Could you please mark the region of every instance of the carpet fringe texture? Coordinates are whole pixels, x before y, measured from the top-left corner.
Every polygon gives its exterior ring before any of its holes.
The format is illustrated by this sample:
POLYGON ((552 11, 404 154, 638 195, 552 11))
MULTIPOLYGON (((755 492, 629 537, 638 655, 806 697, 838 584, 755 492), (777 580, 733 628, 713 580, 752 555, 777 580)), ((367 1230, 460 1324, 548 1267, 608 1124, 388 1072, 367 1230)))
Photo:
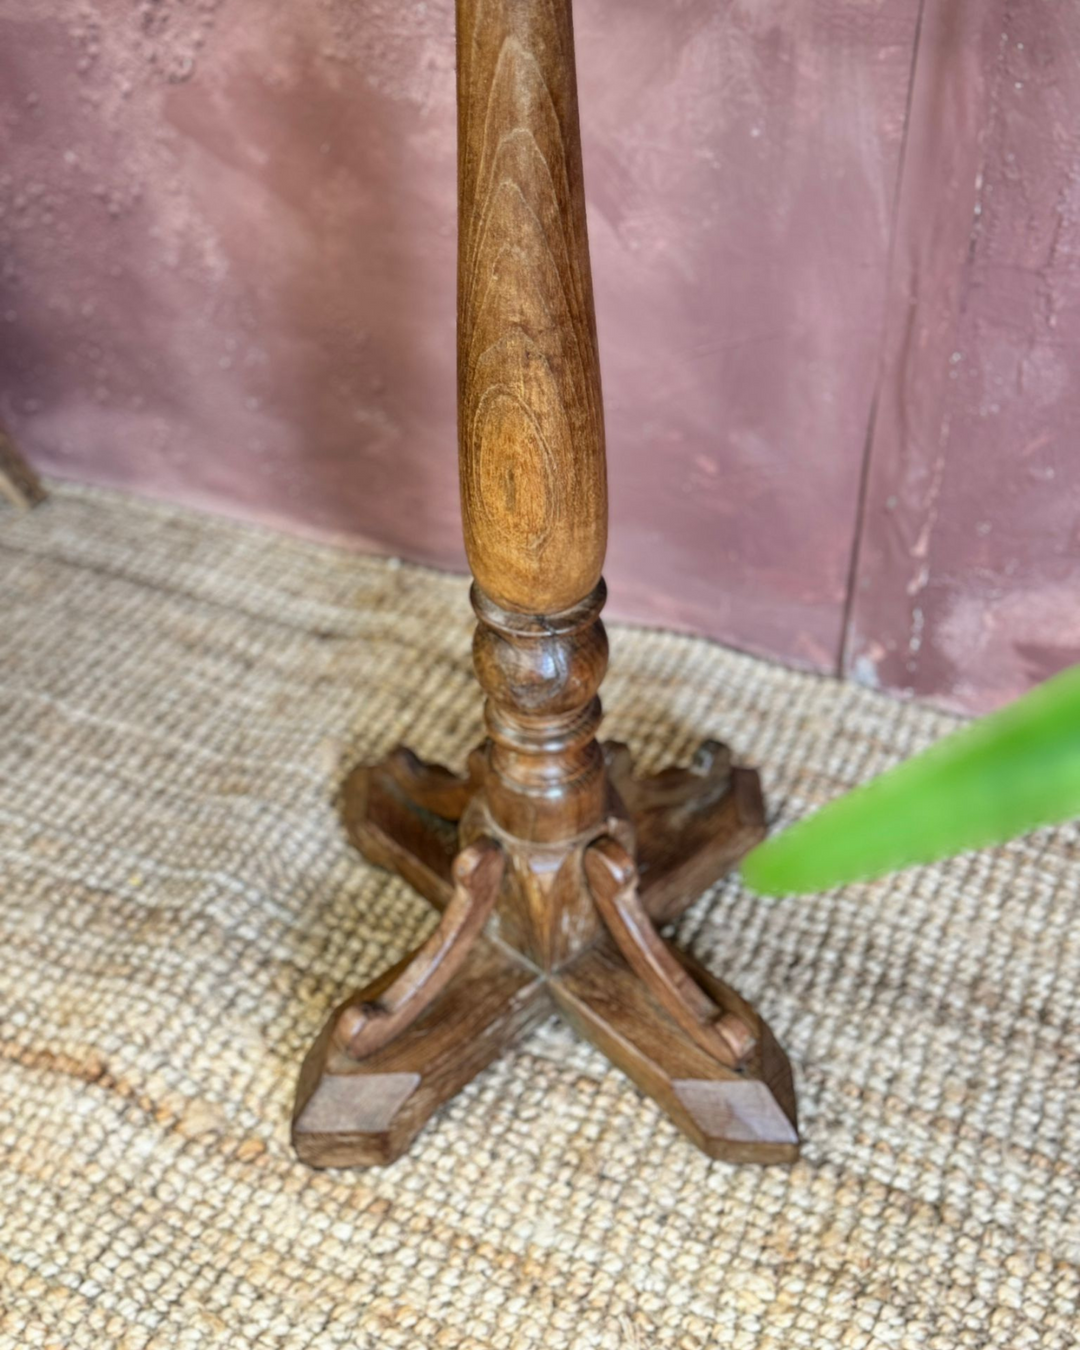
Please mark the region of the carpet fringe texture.
MULTIPOLYGON (((741 1168, 707 1160, 599 1054, 553 1020, 482 1075, 430 1123, 405 1159, 381 1172, 310 1172, 291 1155, 287 1129, 297 1067, 331 1004, 417 943, 433 917, 402 883, 364 863, 345 842, 334 800, 347 769, 402 742, 457 767, 481 732, 466 581, 110 493, 64 487, 39 511, 0 519, 0 1348, 385 1350, 796 1350, 1077 1346, 1080 1280, 1080 833, 1072 826, 878 883, 787 902, 755 899, 732 877, 701 898, 677 925, 676 938, 761 1007, 794 1062, 806 1149, 793 1169, 741 1168)), ((686 757, 705 734, 720 735, 762 770, 773 817, 788 821, 947 732, 953 719, 861 688, 790 671, 691 638, 613 625, 606 734, 627 740, 648 768, 686 757)))

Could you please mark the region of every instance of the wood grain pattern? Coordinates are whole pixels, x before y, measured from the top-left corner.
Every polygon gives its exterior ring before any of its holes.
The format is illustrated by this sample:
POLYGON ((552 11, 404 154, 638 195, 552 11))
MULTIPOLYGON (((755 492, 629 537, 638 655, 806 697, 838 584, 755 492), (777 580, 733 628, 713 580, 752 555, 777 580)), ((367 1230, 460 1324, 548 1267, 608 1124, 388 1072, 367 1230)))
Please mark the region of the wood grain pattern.
POLYGON ((484 715, 489 736, 484 788, 488 810, 498 829, 520 840, 534 842, 568 841, 599 826, 609 806, 602 751, 596 738, 602 712, 598 692, 608 661, 607 637, 599 616, 606 594, 602 580, 589 595, 567 610, 534 616, 500 608, 475 585, 472 599, 479 621, 474 640, 474 667, 487 699, 484 715))
POLYGON ((458 0, 459 173, 458 408, 462 507, 467 554, 474 576, 487 595, 507 608, 535 614, 566 609, 586 596, 599 582, 606 547, 607 501, 600 378, 586 229, 570 1, 458 0))
POLYGON ((766 836, 764 800, 757 771, 732 764, 728 747, 709 739, 699 747, 689 766, 673 766, 647 778, 635 776, 629 748, 620 742, 605 742, 604 751, 610 784, 633 818, 636 844, 635 852, 642 902, 654 924, 663 925, 676 919, 686 907, 687 897, 705 892, 733 867, 746 852, 766 836))
POLYGON ((655 928, 638 894, 638 872, 632 856, 613 839, 604 837, 593 844, 585 851, 584 864, 590 894, 609 932, 626 961, 676 1023, 710 1056, 735 1069, 746 1060, 754 1044, 753 1031, 737 1014, 722 1009, 690 974, 655 928))
POLYGON ((439 910, 444 910, 453 895, 452 865, 457 849, 457 827, 416 803, 399 781, 399 752, 394 752, 387 761, 373 766, 360 765, 350 773, 343 786, 341 796, 341 819, 354 844, 373 864, 395 872, 439 910))
POLYGON ((432 1112, 556 999, 563 1012, 713 1156, 765 1162, 791 1160, 799 1151, 790 1068, 754 1009, 662 941, 653 924, 676 915, 762 834, 763 820, 757 775, 732 767, 726 746, 706 741, 691 765, 638 780, 625 747, 597 742, 608 647, 602 622, 606 499, 600 396, 586 243, 569 0, 458 0, 461 224, 459 316, 461 479, 465 535, 474 572, 474 669, 484 693, 487 736, 460 777, 398 748, 382 763, 350 774, 343 799, 347 828, 369 860, 394 869, 444 911, 440 924, 417 952, 332 1013, 300 1072, 293 1137, 299 1155, 316 1165, 370 1164, 396 1158, 432 1112))
POLYGON ((438 996, 460 968, 494 908, 505 866, 505 854, 491 840, 480 840, 459 852, 453 864, 454 892, 434 931, 412 955, 398 977, 373 1001, 357 998, 340 1011, 334 1035, 344 1052, 357 1060, 376 1052, 412 1023, 438 996))
MULTIPOLYGON (((390 1163, 403 1152, 430 1116, 516 1039, 551 1013, 550 997, 541 977, 483 938, 471 950, 465 964, 436 1001, 409 1028, 383 1048, 358 1062, 338 1047, 333 1032, 345 1004, 333 1012, 307 1055, 300 1074, 292 1127, 293 1145, 302 1160, 315 1167, 370 1165, 390 1163)), ((400 962, 354 997, 375 1002, 406 964, 400 962)))
POLYGON ((651 919, 641 866, 652 866, 659 887, 653 897, 665 918, 673 918, 697 898, 699 881, 710 885, 762 831, 760 793, 752 770, 732 770, 726 746, 706 741, 692 765, 637 779, 625 745, 606 746, 608 814, 591 832, 543 844, 500 833, 490 817, 487 757, 474 751, 467 779, 395 750, 383 764, 350 775, 344 806, 349 833, 366 856, 416 884, 440 910, 450 902, 453 858, 447 836, 455 833, 462 849, 486 833, 496 838, 508 861, 495 914, 442 994, 387 1044, 358 1060, 344 1053, 332 1032, 343 1010, 379 1000, 397 982, 409 983, 409 957, 339 1007, 308 1056, 298 1092, 294 1140, 301 1156, 316 1165, 371 1165, 396 1157, 436 1107, 533 1019, 521 1001, 553 997, 565 1016, 661 1105, 683 1131, 711 1155, 733 1161, 767 1163, 793 1160, 799 1148, 790 1065, 763 1021, 736 993, 657 935, 651 919), (618 951, 621 917, 613 914, 603 875, 586 885, 587 854, 603 847, 616 852, 615 890, 624 883, 642 897, 629 913, 633 958, 618 951), (734 1031, 718 1045, 709 1030, 734 1031))
POLYGON ((748 1003, 727 986, 684 957, 688 970, 717 1005, 751 1027, 756 1045, 743 1065, 735 1069, 711 1056, 679 1026, 611 944, 602 942, 581 956, 550 982, 553 996, 565 1018, 659 1104, 676 1125, 710 1156, 734 1162, 783 1163, 795 1161, 799 1148, 794 1091, 790 1067, 766 1024, 748 1003))

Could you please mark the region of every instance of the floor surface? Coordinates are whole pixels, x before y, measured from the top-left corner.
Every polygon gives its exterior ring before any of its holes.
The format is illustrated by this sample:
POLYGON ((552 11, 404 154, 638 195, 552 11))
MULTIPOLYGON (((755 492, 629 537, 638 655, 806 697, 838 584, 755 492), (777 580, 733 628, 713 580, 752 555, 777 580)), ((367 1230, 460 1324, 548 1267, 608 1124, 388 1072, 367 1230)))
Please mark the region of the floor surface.
MULTIPOLYGON (((408 1156, 386 1171, 313 1173, 294 1161, 287 1132, 296 1068, 331 1003, 417 942, 431 915, 401 883, 361 862, 342 837, 334 797, 347 768, 402 741, 457 766, 479 734, 479 704, 470 673, 471 614, 464 581, 106 493, 65 489, 30 516, 0 515, 0 1347, 29 1347, 542 1350, 828 1350, 832 1347, 1074 1347, 1080 1279, 1080 834, 1072 827, 888 881, 799 900, 761 901, 729 879, 684 916, 678 938, 761 1007, 794 1063, 806 1149, 794 1168, 765 1170, 709 1162, 604 1058, 552 1021, 481 1077, 428 1126, 408 1156)), ((705 734, 718 734, 763 770, 771 812, 789 820, 949 729, 950 718, 866 690, 780 669, 692 638, 614 628, 607 726, 653 767, 686 756, 705 734)))

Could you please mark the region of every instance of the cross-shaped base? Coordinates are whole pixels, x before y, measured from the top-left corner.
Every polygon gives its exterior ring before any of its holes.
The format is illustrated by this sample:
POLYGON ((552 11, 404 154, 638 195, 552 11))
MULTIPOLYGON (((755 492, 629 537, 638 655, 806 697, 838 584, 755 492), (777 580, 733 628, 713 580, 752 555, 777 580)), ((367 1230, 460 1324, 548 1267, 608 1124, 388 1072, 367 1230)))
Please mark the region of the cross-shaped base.
POLYGON ((345 819, 352 839, 370 861, 396 871, 443 913, 434 932, 416 951, 336 1008, 306 1057, 299 1082, 291 1137, 302 1160, 319 1167, 385 1165, 401 1155, 433 1113, 511 1043, 557 1010, 657 1103, 692 1141, 712 1157, 738 1162, 791 1162, 799 1151, 790 1063, 763 1020, 745 1000, 659 936, 657 927, 673 920, 764 835, 759 777, 751 770, 731 767, 727 747, 707 741, 689 769, 673 768, 647 778, 634 778, 628 748, 617 742, 604 746, 610 806, 602 826, 558 845, 533 845, 504 835, 493 823, 484 796, 486 753, 474 752, 465 778, 426 764, 402 748, 374 767, 355 770, 345 786, 345 819), (536 936, 546 912, 559 916, 560 930, 538 949, 536 936), (531 914, 527 939, 519 917, 531 914))

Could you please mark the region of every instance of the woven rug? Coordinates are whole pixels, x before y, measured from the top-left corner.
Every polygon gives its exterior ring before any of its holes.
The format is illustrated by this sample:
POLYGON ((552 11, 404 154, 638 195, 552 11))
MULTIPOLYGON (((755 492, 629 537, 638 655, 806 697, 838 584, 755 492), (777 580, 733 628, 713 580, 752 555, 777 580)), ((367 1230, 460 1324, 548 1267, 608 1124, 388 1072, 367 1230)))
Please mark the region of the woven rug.
MULTIPOLYGON (((363 863, 345 843, 333 802, 347 768, 402 741, 457 766, 480 732, 470 669, 471 618, 465 581, 107 493, 64 489, 33 515, 0 514, 0 1347, 180 1348, 523 1350, 890 1347, 1074 1347, 1080 1282, 1080 833, 1070 828, 877 884, 795 901, 760 901, 730 880, 702 898, 678 926, 680 941, 759 1004, 791 1055, 799 1092, 805 1155, 793 1169, 734 1167, 703 1158, 618 1071, 554 1020, 501 1060, 432 1121, 407 1157, 385 1171, 313 1173, 293 1160, 287 1130, 296 1069, 331 1004, 418 942, 432 915, 402 884, 363 863)), ((614 627, 606 733, 628 740, 648 767, 687 755, 705 732, 722 735, 763 771, 772 812, 789 819, 943 734, 951 719, 851 686, 788 671, 686 637, 614 627)))

